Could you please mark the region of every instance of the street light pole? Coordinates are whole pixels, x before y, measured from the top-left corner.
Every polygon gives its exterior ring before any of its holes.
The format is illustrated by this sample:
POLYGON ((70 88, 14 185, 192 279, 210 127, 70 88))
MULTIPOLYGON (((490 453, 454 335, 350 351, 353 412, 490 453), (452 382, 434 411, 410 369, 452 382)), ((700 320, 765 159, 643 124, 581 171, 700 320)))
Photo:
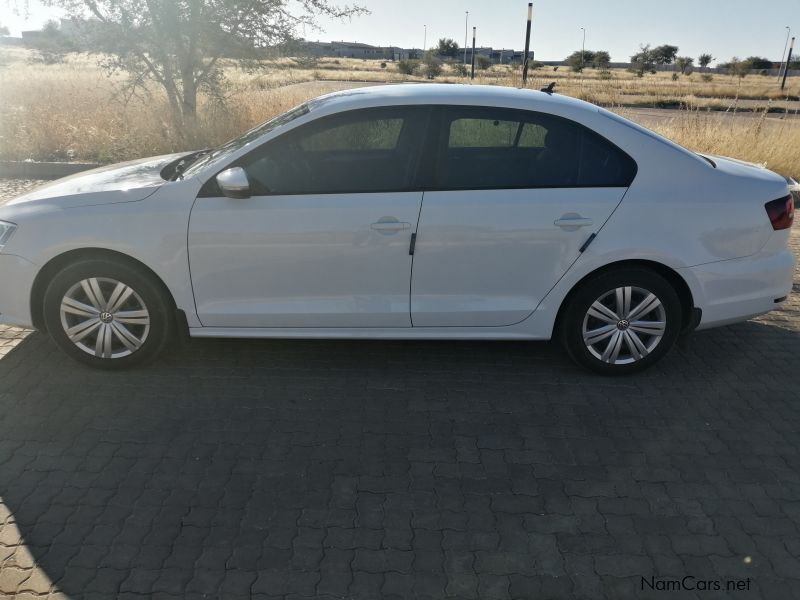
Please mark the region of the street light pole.
POLYGON ((476 27, 473 27, 472 47, 471 66, 471 79, 475 80, 474 79, 475 71, 475 57, 476 35, 476 27))
MULTIPOLYGON (((783 65, 787 47, 788 46, 789 38, 791 30, 790 26, 784 26, 787 31, 786 39, 781 59, 781 62, 779 66, 778 81, 781 81, 781 77, 784 66, 783 65)), ((788 69, 788 63, 786 68, 788 69)))
POLYGON ((783 73, 783 77, 781 86, 781 90, 784 90, 788 73, 788 69, 791 59, 795 41, 795 37, 792 37, 788 52, 786 59, 786 66, 783 73))
POLYGON ((581 70, 583 70, 585 64, 584 60, 585 48, 586 28, 582 27, 581 28, 583 32, 583 38, 581 56, 581 70))
POLYGON ((529 1, 528 7, 526 31, 525 46, 523 61, 523 74, 522 72, 523 87, 527 81, 530 43, 531 28, 532 24, 533 3, 529 1))
POLYGON ((467 60, 467 54, 468 32, 468 23, 469 11, 465 11, 466 15, 465 20, 465 30, 464 53, 464 63, 466 66, 467 60))

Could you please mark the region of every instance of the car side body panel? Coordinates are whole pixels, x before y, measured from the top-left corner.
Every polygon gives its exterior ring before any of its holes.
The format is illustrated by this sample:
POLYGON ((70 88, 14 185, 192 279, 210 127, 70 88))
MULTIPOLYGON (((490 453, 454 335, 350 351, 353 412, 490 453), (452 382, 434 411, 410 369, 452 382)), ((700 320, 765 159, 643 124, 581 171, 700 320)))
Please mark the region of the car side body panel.
MULTIPOLYGON (((70 251, 95 248, 122 253, 149 266, 166 285, 179 308, 186 313, 192 335, 223 337, 318 337, 550 339, 560 307, 572 288, 587 275, 617 262, 635 260, 652 261, 678 272, 690 289, 695 306, 703 310, 702 328, 740 320, 779 306, 774 302, 790 291, 795 259, 786 248, 787 231, 773 231, 763 204, 789 194, 785 180, 772 172, 735 161, 715 158, 716 168, 704 159, 586 103, 561 96, 486 86, 452 86, 423 84, 376 87, 330 95, 304 115, 246 145, 219 164, 213 161, 184 180, 160 183, 153 174, 163 158, 125 166, 116 184, 109 168, 103 171, 100 191, 89 191, 89 180, 70 179, 71 192, 55 199, 49 196, 61 189, 55 184, 0 207, 0 218, 20 225, 0 256, 0 282, 10 272, 15 285, 0 288, 0 320, 26 326, 34 321, 17 297, 29 298, 36 273, 50 261, 70 251), (576 121, 613 142, 637 161, 638 173, 607 221, 594 223, 583 235, 597 234, 593 241, 549 288, 539 291, 529 316, 512 325, 479 327, 331 328, 285 328, 202 327, 196 311, 187 246, 189 218, 202 184, 258 145, 314 119, 334 113, 396 104, 490 106, 545 112, 576 121)), ((522 282, 537 276, 523 264, 512 266, 522 282)))

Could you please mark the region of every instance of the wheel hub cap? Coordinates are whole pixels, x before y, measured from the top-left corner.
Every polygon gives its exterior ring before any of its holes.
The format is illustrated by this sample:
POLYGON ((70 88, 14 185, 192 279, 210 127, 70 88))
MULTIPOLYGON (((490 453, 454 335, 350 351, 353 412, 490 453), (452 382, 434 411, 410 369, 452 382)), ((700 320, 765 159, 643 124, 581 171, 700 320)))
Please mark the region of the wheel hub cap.
POLYGON ((666 329, 666 312, 659 298, 649 290, 633 286, 622 286, 604 293, 591 304, 583 320, 582 333, 587 350, 596 358, 610 364, 628 364, 641 360, 650 354, 660 342, 666 329))
POLYGON ((148 337, 151 325, 149 312, 142 297, 132 288, 126 284, 115 279, 98 277, 83 280, 75 284, 66 292, 61 301, 60 316, 63 329, 70 341, 77 347, 88 354, 101 358, 115 359, 130 355, 140 349, 148 337))

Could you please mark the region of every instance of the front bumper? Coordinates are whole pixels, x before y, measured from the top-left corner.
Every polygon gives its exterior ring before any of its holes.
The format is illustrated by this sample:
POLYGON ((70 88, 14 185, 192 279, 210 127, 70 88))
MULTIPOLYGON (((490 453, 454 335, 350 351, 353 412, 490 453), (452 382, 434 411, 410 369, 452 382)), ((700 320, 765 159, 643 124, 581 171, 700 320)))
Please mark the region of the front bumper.
POLYGON ((0 324, 11 325, 28 328, 33 328, 30 302, 33 283, 39 268, 33 263, 19 256, 8 254, 0 254, 0 324))
POLYGON ((702 302, 699 306, 702 310, 702 317, 697 330, 743 321, 778 308, 782 302, 775 301, 788 296, 792 290, 795 267, 795 257, 790 249, 786 248, 778 252, 762 252, 746 258, 721 261, 693 267, 686 269, 691 272, 700 287, 702 302))

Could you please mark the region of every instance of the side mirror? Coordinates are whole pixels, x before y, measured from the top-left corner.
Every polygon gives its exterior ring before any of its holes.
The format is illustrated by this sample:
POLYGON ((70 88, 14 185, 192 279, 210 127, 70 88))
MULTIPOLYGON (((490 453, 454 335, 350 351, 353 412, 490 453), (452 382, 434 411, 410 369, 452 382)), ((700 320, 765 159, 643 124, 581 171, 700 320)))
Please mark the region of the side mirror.
POLYGON ((216 177, 216 181, 225 197, 237 199, 244 199, 251 197, 249 181, 246 173, 242 167, 233 167, 220 172, 216 177))

